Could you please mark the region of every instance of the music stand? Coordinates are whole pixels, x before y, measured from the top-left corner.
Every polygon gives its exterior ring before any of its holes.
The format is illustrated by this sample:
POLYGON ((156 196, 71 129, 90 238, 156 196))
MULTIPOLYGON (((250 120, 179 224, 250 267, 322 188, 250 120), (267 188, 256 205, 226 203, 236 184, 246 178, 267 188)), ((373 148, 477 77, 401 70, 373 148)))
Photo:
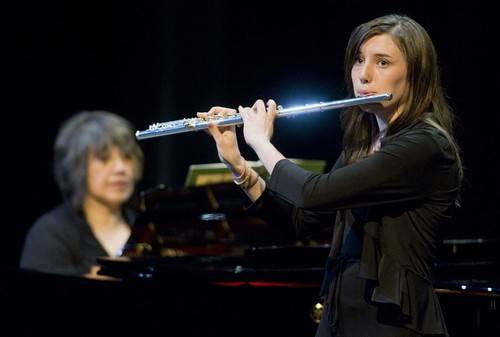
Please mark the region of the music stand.
MULTIPOLYGON (((190 165, 188 171, 185 182, 185 187, 203 186, 229 183, 233 183, 233 176, 223 163, 209 163, 207 164, 194 164, 190 165)), ((297 159, 293 158, 289 160, 308 171, 315 173, 323 173, 326 166, 326 160, 297 159)), ((268 174, 263 164, 259 161, 247 161, 250 167, 254 169, 259 175, 265 179, 268 179, 268 174)))

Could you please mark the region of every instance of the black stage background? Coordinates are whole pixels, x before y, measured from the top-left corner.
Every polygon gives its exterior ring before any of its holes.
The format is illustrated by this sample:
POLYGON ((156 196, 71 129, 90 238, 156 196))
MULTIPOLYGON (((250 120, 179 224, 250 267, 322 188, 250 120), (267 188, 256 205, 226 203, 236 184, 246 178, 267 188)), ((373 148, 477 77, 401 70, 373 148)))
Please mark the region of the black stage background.
MULTIPOLYGON (((13 58, 10 62, 4 62, 8 91, 4 98, 14 104, 3 111, 2 146, 3 151, 1 188, 3 225, 0 256, 5 267, 17 265, 24 234, 37 217, 60 202, 60 197, 52 176, 52 145, 61 122, 77 111, 99 109, 113 111, 131 120, 139 130, 146 129, 150 123, 189 117, 214 105, 234 106, 251 104, 257 99, 273 98, 284 107, 343 98, 343 55, 350 31, 358 24, 374 17, 395 12, 408 14, 425 26, 433 39, 440 55, 444 84, 451 102, 459 117, 458 138, 463 150, 466 170, 462 208, 446 236, 450 238, 466 237, 499 238, 498 185, 498 106, 493 86, 498 87, 494 71, 498 66, 498 56, 491 49, 497 35, 488 27, 490 10, 477 1, 459 4, 455 2, 387 1, 381 2, 313 1, 291 3, 219 1, 192 2, 188 1, 153 2, 147 1, 62 1, 20 2, 3 8, 7 23, 4 54, 13 58)), ((208 136, 201 132, 153 139, 141 142, 146 156, 145 176, 139 188, 144 189, 162 183, 176 188, 182 186, 189 164, 217 162, 216 152, 208 136)), ((277 121, 275 144, 288 157, 334 160, 340 149, 340 135, 337 112, 277 121)), ((243 154, 250 159, 256 159, 247 148, 243 154)))

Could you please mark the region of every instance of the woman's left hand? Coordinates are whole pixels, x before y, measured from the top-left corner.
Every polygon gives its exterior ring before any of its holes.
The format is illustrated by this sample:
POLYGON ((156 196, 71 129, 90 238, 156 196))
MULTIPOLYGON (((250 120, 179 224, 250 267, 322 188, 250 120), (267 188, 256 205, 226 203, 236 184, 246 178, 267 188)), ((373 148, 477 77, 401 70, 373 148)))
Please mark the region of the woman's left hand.
POLYGON ((256 144, 260 142, 269 142, 273 134, 274 122, 277 113, 275 100, 270 99, 267 103, 267 109, 262 100, 257 100, 251 108, 247 107, 239 107, 238 110, 244 122, 244 136, 246 143, 255 149, 256 144))

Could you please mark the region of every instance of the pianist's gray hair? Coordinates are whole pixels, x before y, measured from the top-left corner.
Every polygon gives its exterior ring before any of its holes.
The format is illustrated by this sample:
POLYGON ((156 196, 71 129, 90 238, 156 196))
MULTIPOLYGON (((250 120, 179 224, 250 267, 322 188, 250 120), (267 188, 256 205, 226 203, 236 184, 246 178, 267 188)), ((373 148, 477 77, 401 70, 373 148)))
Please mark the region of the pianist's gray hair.
POLYGON ((64 122, 59 131, 54 146, 54 170, 55 178, 64 199, 70 202, 77 210, 81 210, 83 200, 87 192, 87 167, 89 153, 93 152, 98 155, 105 155, 111 146, 117 146, 120 151, 133 160, 135 180, 137 181, 142 177, 143 159, 143 153, 135 138, 133 127, 127 120, 115 114, 105 111, 82 111, 64 122))

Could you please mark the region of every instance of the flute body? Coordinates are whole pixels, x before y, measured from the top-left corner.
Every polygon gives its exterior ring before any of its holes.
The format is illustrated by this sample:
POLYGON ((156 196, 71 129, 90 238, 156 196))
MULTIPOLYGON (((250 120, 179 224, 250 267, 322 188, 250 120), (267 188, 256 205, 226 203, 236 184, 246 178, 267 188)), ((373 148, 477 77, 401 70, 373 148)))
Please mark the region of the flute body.
MULTIPOLYGON (((151 138, 207 129, 210 122, 220 126, 238 125, 243 124, 243 120, 239 114, 229 116, 224 117, 214 116, 213 118, 205 119, 196 117, 166 122, 157 123, 150 125, 148 130, 140 131, 136 131, 136 139, 141 140, 151 138)), ((287 117, 307 113, 318 112, 348 107, 358 105, 377 103, 389 100, 393 97, 390 93, 384 93, 376 95, 353 98, 301 106, 289 108, 284 108, 278 107, 277 117, 287 117)))

